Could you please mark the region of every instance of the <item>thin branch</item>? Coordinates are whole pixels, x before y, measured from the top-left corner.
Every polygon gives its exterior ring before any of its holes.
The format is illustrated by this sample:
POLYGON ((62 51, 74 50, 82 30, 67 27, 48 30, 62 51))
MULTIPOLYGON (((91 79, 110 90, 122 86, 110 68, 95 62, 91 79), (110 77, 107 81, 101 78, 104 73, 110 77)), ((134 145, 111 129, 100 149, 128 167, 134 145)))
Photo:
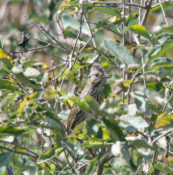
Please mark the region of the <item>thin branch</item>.
POLYGON ((5 144, 13 145, 21 148, 21 149, 25 149, 29 152, 37 157, 37 154, 34 152, 25 147, 19 145, 12 142, 11 142, 0 140, 0 142, 4 143, 5 144))
POLYGON ((90 37, 91 37, 94 49, 97 48, 96 42, 94 36, 92 32, 91 27, 89 23, 86 18, 85 14, 82 16, 84 16, 84 20, 87 25, 88 29, 89 29, 90 37))
POLYGON ((149 2, 146 1, 145 9, 146 9, 142 20, 141 25, 144 25, 147 19, 149 12, 151 8, 152 2, 152 0, 149 0, 149 2))
POLYGON ((163 8, 161 0, 159 0, 159 2, 163 15, 165 21, 168 26, 168 22, 163 8))
POLYGON ((19 151, 18 151, 14 149, 7 148, 2 146, 0 146, 0 149, 4 149, 10 152, 13 152, 19 154, 28 156, 33 158, 37 158, 38 157, 31 154, 19 151))
POLYGON ((26 52, 30 52, 31 51, 44 49, 51 46, 51 44, 49 42, 46 46, 36 48, 28 49, 24 50, 26 51, 18 51, 12 53, 14 54, 26 52))
MULTIPOLYGON (((63 63, 61 64, 60 64, 56 66, 51 67, 47 72, 48 72, 48 73, 53 71, 57 68, 63 66, 67 65, 65 64, 67 63, 63 63)), ((54 79, 55 79, 55 78, 54 77, 54 79)))
POLYGON ((44 27, 40 24, 40 28, 44 34, 54 41, 63 49, 67 52, 69 53, 70 51, 59 42, 55 37, 50 34, 50 32, 47 32, 44 27))
POLYGON ((173 132, 173 129, 172 128, 167 131, 163 133, 156 138, 152 141, 152 144, 154 144, 160 139, 163 137, 168 135, 173 132))
POLYGON ((173 94, 172 94, 165 105, 164 106, 162 112, 164 112, 166 110, 167 106, 171 101, 172 99, 173 101, 173 94))
POLYGON ((64 154, 68 164, 72 170, 74 174, 76 174, 74 169, 71 164, 69 160, 66 152, 65 147, 64 148, 64 154))
MULTIPOLYGON (((102 4, 107 4, 107 5, 111 4, 115 4, 120 5, 118 4, 123 4, 123 2, 119 2, 109 1, 102 2, 100 1, 97 1, 93 2, 88 2, 84 3, 84 5, 88 5, 91 4, 95 5, 102 4)), ((127 6, 132 6, 144 9, 146 9, 146 7, 144 6, 142 6, 138 4, 132 3, 134 4, 130 3, 126 3, 127 6)), ((66 5, 66 7, 70 6, 83 5, 79 3, 77 4, 70 4, 66 5)))

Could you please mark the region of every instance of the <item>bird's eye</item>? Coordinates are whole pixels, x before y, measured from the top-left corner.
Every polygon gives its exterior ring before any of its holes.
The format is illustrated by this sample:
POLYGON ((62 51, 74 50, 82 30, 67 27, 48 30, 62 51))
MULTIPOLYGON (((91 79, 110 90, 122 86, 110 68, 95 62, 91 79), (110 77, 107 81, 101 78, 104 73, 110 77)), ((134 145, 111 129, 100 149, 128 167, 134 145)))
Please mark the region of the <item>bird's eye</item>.
POLYGON ((94 75, 96 75, 97 78, 99 75, 98 73, 94 75))

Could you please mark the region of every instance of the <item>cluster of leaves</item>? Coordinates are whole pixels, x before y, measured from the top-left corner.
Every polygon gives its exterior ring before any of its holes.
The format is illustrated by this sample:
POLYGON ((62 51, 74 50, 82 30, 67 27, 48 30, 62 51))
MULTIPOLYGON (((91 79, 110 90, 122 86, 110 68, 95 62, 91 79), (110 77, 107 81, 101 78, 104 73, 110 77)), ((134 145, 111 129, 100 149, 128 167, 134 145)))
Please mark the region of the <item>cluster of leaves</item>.
MULTIPOLYGON (((91 3, 85 3, 81 4, 76 0, 68 0, 58 8, 58 16, 56 16, 63 26, 63 33, 66 37, 74 40, 76 42, 81 41, 86 43, 85 47, 81 48, 77 48, 77 44, 73 45, 69 53, 64 51, 67 56, 68 60, 62 61, 57 70, 56 66, 49 69, 39 68, 36 67, 36 61, 21 59, 19 56, 15 59, 5 53, 4 48, 0 48, 0 61, 2 66, 0 68, 0 105, 1 109, 0 114, 0 174, 21 174, 26 171, 32 174, 40 173, 49 174, 58 174, 62 175, 67 174, 131 174, 143 172, 150 174, 157 172, 163 172, 169 174, 173 174, 173 161, 172 152, 173 146, 172 133, 173 113, 172 93, 173 87, 172 83, 173 71, 173 60, 168 55, 171 48, 173 48, 173 27, 161 24, 159 31, 154 33, 148 32, 144 25, 138 25, 138 12, 130 13, 124 11, 126 18, 120 9, 107 6, 103 3, 99 4, 91 3), (83 100, 69 92, 63 91, 63 87, 71 89, 71 83, 80 88, 83 87, 88 73, 88 69, 94 61, 99 62, 109 73, 109 77, 103 91, 106 100, 100 106, 92 97, 88 96, 83 100), (80 108, 86 112, 90 113, 92 117, 78 125, 71 133, 67 133, 63 123, 68 117, 71 108, 74 103, 79 105, 80 108), (137 38, 140 44, 131 41, 131 34, 139 36, 137 38), (113 38, 108 39, 103 37, 105 32, 111 32, 113 38), (122 95, 116 94, 116 89, 120 87, 122 95), (45 77, 52 76, 48 81, 45 86, 45 77), (80 72, 83 72, 83 78, 79 79, 80 72), (124 38, 122 41, 117 42, 118 37, 124 38), (165 140, 165 145, 159 142, 161 138, 163 143, 165 140), (169 167, 165 164, 166 160, 169 164, 169 167), (90 20, 93 16, 97 19, 90 20), (164 159, 159 159, 161 155, 164 159)), ((65 43, 56 44, 61 47, 60 52, 64 48, 69 51, 69 47, 65 43)), ((45 21, 39 18, 34 18, 34 20, 48 24, 52 18, 45 21)), ((168 7, 173 4, 165 3, 164 8, 168 7)), ((53 39, 50 37, 47 42, 54 43, 53 39)), ((20 53, 25 55, 26 49, 20 53)), ((152 12, 159 11, 158 7, 152 12)), ((54 49, 48 51, 56 53, 54 49)))

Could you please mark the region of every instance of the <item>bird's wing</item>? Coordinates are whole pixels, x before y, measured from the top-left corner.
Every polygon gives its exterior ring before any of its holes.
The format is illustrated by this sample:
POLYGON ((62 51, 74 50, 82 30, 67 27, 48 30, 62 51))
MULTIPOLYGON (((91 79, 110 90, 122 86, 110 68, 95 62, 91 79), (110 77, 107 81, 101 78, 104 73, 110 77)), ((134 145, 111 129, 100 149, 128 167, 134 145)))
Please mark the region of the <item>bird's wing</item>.
POLYGON ((74 105, 70 112, 67 122, 67 128, 69 129, 73 129, 80 123, 85 120, 85 112, 80 109, 79 106, 75 105, 75 107, 74 105))

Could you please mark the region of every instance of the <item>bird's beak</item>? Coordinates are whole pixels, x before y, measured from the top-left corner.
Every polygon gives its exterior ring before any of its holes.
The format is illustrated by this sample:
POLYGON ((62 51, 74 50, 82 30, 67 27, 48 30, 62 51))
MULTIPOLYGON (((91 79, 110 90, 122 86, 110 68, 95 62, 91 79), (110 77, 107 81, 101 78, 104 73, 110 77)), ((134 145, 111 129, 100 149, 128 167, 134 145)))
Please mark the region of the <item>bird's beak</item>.
POLYGON ((103 77, 106 78, 110 77, 109 76, 105 71, 103 77))

